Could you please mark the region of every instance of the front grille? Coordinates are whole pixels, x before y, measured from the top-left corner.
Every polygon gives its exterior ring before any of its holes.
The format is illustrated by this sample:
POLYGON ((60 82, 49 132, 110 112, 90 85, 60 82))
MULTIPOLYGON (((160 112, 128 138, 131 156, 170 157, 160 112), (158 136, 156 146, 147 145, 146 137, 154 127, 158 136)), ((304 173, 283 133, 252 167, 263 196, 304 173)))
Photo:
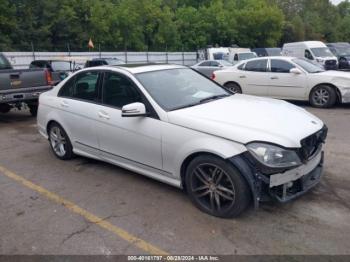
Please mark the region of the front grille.
POLYGON ((325 63, 325 65, 330 66, 334 66, 338 63, 337 62, 336 60, 326 60, 325 63))
POLYGON ((305 162, 312 158, 313 156, 318 150, 322 143, 324 143, 327 136, 328 129, 325 125, 322 129, 315 133, 301 140, 301 149, 299 150, 299 154, 303 162, 305 162))

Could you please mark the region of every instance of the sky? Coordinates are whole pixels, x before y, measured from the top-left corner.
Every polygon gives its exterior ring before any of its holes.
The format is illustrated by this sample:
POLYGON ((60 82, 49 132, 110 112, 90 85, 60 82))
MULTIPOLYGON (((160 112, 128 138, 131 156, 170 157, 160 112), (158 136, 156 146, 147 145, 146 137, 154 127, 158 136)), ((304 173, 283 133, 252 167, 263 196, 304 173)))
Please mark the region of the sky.
POLYGON ((331 0, 332 3, 337 5, 338 4, 344 0, 331 0))

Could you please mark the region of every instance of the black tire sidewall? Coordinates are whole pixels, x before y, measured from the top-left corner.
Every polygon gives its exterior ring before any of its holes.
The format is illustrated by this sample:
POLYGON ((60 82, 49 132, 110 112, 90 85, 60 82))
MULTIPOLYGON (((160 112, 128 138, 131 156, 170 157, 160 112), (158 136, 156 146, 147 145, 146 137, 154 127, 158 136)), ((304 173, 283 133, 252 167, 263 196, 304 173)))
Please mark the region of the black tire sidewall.
POLYGON ((226 218, 230 218, 235 217, 241 214, 247 207, 251 201, 251 193, 248 185, 246 181, 237 169, 232 165, 228 163, 224 160, 218 157, 210 155, 203 155, 197 157, 191 161, 187 168, 186 173, 185 181, 186 185, 186 189, 189 197, 196 207, 202 211, 206 213, 217 217, 226 218), (229 176, 234 185, 235 191, 235 202, 231 208, 225 212, 213 212, 203 207, 196 199, 194 195, 191 190, 192 186, 192 178, 194 169, 199 165, 205 163, 211 163, 216 165, 223 169, 229 176))
POLYGON ((234 92, 230 89, 233 88, 237 88, 235 89, 239 91, 235 93, 237 93, 242 94, 242 90, 241 87, 236 83, 230 82, 228 84, 227 82, 224 86, 225 88, 229 90, 229 91, 233 93, 234 92))
POLYGON ((331 87, 326 85, 320 85, 312 90, 310 94, 309 100, 310 104, 314 107, 321 108, 329 108, 333 106, 336 102, 337 96, 335 91, 334 88, 331 87), (320 89, 326 89, 329 94, 329 98, 328 102, 324 105, 323 106, 315 104, 313 98, 315 92, 320 89))
POLYGON ((68 160, 73 158, 74 157, 73 148, 70 140, 67 134, 63 128, 62 127, 62 126, 57 123, 52 123, 49 127, 48 129, 49 143, 52 151, 56 157, 62 160, 68 160), (57 155, 52 146, 50 138, 50 134, 51 130, 53 127, 58 127, 65 138, 66 142, 66 152, 64 156, 61 156, 57 155))
POLYGON ((36 105, 30 105, 29 108, 30 114, 34 117, 38 116, 37 115, 38 110, 38 106, 36 105))

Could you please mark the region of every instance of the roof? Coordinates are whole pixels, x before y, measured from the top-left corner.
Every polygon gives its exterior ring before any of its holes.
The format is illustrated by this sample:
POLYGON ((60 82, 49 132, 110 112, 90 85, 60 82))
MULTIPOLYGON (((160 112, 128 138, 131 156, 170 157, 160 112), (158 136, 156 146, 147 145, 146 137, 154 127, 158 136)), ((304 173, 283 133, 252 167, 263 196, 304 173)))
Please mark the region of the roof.
MULTIPOLYGON (((111 66, 106 65, 97 67, 99 69, 107 69, 116 68, 123 69, 133 74, 148 72, 155 71, 171 69, 185 68, 189 68, 188 67, 180 65, 168 64, 162 64, 150 63, 148 64, 126 64, 111 66)), ((93 67, 89 67, 90 70, 93 67)))
POLYGON ((319 41, 301 41, 303 42, 299 42, 285 43, 284 45, 284 49, 287 46, 295 46, 302 45, 307 46, 312 48, 315 47, 325 47, 325 44, 323 42, 319 41))

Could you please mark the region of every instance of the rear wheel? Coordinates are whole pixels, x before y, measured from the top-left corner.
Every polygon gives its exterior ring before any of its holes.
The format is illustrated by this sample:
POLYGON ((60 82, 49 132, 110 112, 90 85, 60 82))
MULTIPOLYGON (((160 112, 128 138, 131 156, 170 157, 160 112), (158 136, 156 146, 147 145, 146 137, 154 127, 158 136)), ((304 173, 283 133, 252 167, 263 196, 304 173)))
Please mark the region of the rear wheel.
POLYGON ((241 87, 236 83, 232 82, 231 82, 224 84, 224 88, 225 86, 230 92, 235 93, 242 93, 241 87))
POLYGON ((195 205, 201 210, 211 215, 224 218, 229 218, 237 216, 244 211, 250 202, 250 192, 247 183, 238 171, 231 165, 222 159, 214 156, 204 155, 195 158, 189 165, 186 172, 186 188, 190 198, 195 205))
POLYGON ((0 104, 0 112, 3 113, 8 113, 11 109, 12 107, 10 105, 6 104, 0 104))
POLYGON ((69 138, 66 133, 60 125, 56 123, 54 123, 50 125, 49 132, 49 139, 50 145, 56 157, 57 157, 62 160, 67 160, 72 159, 74 155, 72 145, 69 138))
POLYGON ((29 105, 28 108, 29 106, 30 114, 34 117, 38 116, 37 115, 38 109, 38 105, 29 105))
POLYGON ((335 91, 332 87, 325 85, 321 85, 311 90, 309 101, 310 99, 310 104, 315 107, 322 108, 327 108, 331 107, 335 104, 337 96, 335 91))

